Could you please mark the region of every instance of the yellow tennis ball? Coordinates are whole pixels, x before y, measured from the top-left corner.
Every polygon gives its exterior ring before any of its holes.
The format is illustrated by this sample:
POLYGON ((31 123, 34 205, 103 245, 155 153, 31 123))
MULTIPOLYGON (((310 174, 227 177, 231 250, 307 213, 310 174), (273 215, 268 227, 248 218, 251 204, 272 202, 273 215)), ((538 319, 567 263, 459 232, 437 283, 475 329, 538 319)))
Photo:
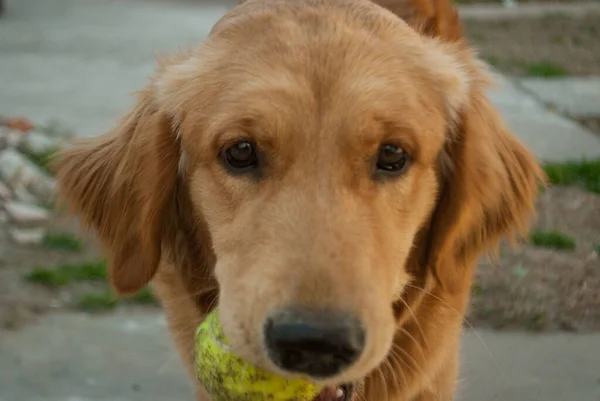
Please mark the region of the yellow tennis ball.
POLYGON ((250 364, 237 355, 230 352, 227 341, 219 322, 217 310, 213 310, 197 328, 195 339, 195 363, 197 378, 215 401, 311 401, 316 398, 322 389, 306 380, 294 379, 287 379, 259 368, 250 364))

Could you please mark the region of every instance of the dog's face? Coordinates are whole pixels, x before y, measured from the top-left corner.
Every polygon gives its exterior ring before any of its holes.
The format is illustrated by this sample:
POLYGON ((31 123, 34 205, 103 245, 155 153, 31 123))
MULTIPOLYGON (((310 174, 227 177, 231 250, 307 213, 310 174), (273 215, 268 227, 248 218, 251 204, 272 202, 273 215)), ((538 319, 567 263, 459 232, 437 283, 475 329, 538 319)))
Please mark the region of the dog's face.
MULTIPOLYGON (((280 34, 267 39, 267 32, 248 37, 243 28, 257 18, 251 15, 223 29, 203 62, 212 66, 199 73, 198 60, 188 61, 191 72, 198 73, 197 80, 183 78, 191 97, 181 103, 178 129, 187 163, 181 173, 187 176, 193 206, 205 219, 216 256, 215 274, 220 288, 219 308, 223 326, 236 351, 251 361, 283 373, 296 370, 318 379, 353 380, 363 376, 379 363, 388 352, 395 329, 395 318, 392 307, 410 278, 405 267, 417 231, 427 222, 436 201, 438 186, 438 157, 446 139, 450 101, 438 87, 449 84, 440 75, 420 67, 435 57, 420 42, 420 38, 409 27, 396 22, 373 34, 363 21, 347 21, 346 11, 339 11, 339 25, 310 21, 308 16, 285 19, 280 16, 261 22, 280 34), (321 366, 303 367, 303 355, 294 356, 300 361, 288 361, 283 348, 294 348, 294 339, 279 339, 278 326, 304 325, 323 331, 346 330, 349 338, 337 337, 323 340, 325 347, 339 346, 342 350, 321 366), (211 99, 209 105, 198 107, 195 98, 211 99), (221 47, 219 36, 231 35, 226 46, 221 47), (355 24, 350 32, 339 32, 345 24, 355 24), (247 55, 233 54, 242 47, 247 55), (351 363, 339 362, 335 359, 348 359, 351 363), (389 54, 395 45, 400 51, 389 54)), ((182 80, 178 65, 173 77, 168 73, 157 83, 171 89, 178 87, 170 79, 182 80)))
MULTIPOLYGON (((244 4, 216 26, 210 38, 198 51, 165 62, 150 87, 143 92, 139 103, 117 132, 95 144, 65 152, 59 172, 60 186, 75 210, 100 234, 112 256, 112 279, 117 288, 132 291, 151 279, 166 253, 165 227, 184 215, 194 241, 209 243, 216 263, 210 268, 219 286, 219 309, 223 327, 234 350, 249 361, 285 375, 302 375, 327 384, 360 380, 382 362, 390 350, 399 317, 396 307, 411 276, 410 256, 423 250, 419 233, 426 232, 435 267, 442 263, 460 264, 515 225, 531 206, 536 170, 524 171, 533 162, 523 148, 506 132, 485 99, 473 94, 479 78, 467 50, 423 38, 396 17, 365 1, 348 1, 329 7, 288 2, 265 5, 244 4), (186 214, 177 211, 178 196, 189 198, 186 214), (113 196, 101 201, 101 187, 113 196), (468 122, 463 119, 474 108, 468 122)), ((455 291, 468 291, 466 274, 445 269, 435 275, 455 291)))

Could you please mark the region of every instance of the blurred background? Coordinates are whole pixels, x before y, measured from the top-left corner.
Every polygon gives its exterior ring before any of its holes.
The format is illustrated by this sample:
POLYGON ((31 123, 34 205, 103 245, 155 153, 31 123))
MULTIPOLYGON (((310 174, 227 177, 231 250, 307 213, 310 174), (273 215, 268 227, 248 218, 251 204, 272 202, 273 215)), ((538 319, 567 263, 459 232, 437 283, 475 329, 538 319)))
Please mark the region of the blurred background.
MULTIPOLYGON (((71 138, 99 135, 109 129, 132 102, 130 93, 142 87, 154 68, 154 55, 199 43, 235 1, 171 0, 0 0, 3 14, 0 18, 0 401, 116 401, 191 400, 189 384, 170 343, 164 321, 151 291, 146 288, 130 299, 116 301, 105 284, 105 263, 91 238, 77 237, 74 223, 61 217, 53 205, 54 181, 46 166, 49 155, 71 138)), ((538 218, 528 240, 517 252, 503 247, 498 262, 482 262, 473 289, 473 304, 465 326, 462 380, 459 401, 600 401, 600 3, 571 0, 555 3, 539 0, 515 3, 511 1, 463 0, 458 3, 469 38, 495 73, 499 84, 489 94, 509 125, 543 162, 552 183, 538 201, 538 218)))

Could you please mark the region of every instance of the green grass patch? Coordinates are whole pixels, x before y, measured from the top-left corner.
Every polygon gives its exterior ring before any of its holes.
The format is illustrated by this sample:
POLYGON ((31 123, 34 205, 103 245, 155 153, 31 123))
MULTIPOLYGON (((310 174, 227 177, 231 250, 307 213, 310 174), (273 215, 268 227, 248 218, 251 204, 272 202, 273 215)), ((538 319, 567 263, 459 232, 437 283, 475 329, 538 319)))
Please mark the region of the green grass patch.
POLYGON ((43 242, 43 246, 48 249, 72 252, 80 252, 83 248, 83 244, 77 237, 72 234, 64 232, 50 232, 45 235, 43 242))
POLYGON ((25 275, 25 279, 30 282, 46 286, 47 287, 58 287, 66 285, 70 283, 71 279, 66 275, 62 272, 56 269, 47 268, 41 267, 36 267, 30 272, 25 275))
POLYGON ((74 264, 61 264, 54 267, 37 267, 25 275, 25 279, 30 282, 50 287, 58 287, 67 285, 73 282, 90 281, 102 281, 106 280, 106 262, 102 260, 100 261, 91 261, 74 264))
POLYGON ((600 194, 600 158, 596 159, 573 162, 557 163, 549 163, 544 165, 544 169, 550 184, 557 185, 579 185, 592 192, 600 194))
POLYGON ((548 61, 539 61, 541 62, 532 63, 525 65, 525 71, 528 76, 535 77, 547 78, 562 77, 568 75, 566 70, 561 66, 555 63, 548 61))
POLYGON ((556 231, 550 231, 534 230, 530 236, 531 244, 537 247, 550 248, 560 250, 572 250, 576 248, 576 243, 574 239, 570 236, 566 234, 556 231))
POLYGON ((143 289, 138 292, 134 295, 130 297, 131 301, 137 304, 150 305, 155 305, 158 303, 153 293, 149 287, 144 287, 143 289))
POLYGON ((97 312, 106 311, 114 309, 118 306, 118 301, 113 294, 108 291, 103 292, 83 294, 78 300, 78 307, 84 311, 93 312, 97 312))
POLYGON ((600 254, 600 244, 599 244, 595 246, 595 251, 599 256, 600 254))
POLYGON ((21 151, 35 164, 48 174, 50 175, 54 175, 50 168, 50 164, 55 155, 59 151, 58 147, 50 149, 42 153, 35 153, 26 147, 22 147, 21 151))

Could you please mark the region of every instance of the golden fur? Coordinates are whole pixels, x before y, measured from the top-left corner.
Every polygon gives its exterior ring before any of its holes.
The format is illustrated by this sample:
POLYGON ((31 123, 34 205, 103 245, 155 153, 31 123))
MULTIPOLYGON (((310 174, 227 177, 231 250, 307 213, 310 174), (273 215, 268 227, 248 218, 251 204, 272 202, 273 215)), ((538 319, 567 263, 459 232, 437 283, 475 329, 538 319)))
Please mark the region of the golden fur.
MULTIPOLYGON (((367 328, 367 347, 360 360, 329 383, 358 382, 367 401, 452 401, 457 381, 459 339, 477 257, 496 246, 502 236, 526 229, 542 174, 534 158, 509 131, 485 95, 488 76, 463 38, 458 16, 448 0, 378 1, 389 11, 366 0, 248 0, 228 13, 213 29, 209 38, 198 48, 161 60, 152 81, 139 93, 137 103, 112 132, 63 151, 56 165, 61 192, 73 212, 97 233, 109 256, 110 280, 119 293, 132 293, 151 281, 160 298, 177 348, 192 377, 193 331, 209 309, 219 303, 224 329, 236 351, 253 363, 277 370, 268 360, 260 336, 262 321, 278 305, 329 307, 352 311, 367 328), (219 151, 239 138, 252 138, 268 161, 259 179, 230 175, 219 162, 219 151), (400 144, 411 156, 413 162, 404 175, 391 179, 374 179, 369 163, 384 140, 400 144)), ((210 400, 199 387, 198 400, 210 400)))

